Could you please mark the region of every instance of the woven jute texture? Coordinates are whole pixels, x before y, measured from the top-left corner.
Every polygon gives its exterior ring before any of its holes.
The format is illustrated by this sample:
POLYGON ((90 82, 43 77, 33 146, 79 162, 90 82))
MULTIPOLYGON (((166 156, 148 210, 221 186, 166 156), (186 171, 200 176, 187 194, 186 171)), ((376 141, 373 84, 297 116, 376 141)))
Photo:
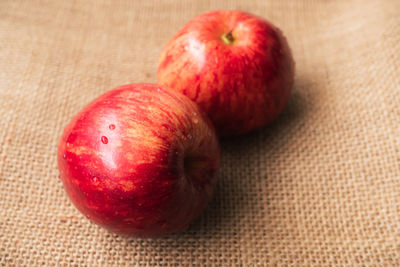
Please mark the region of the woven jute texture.
POLYGON ((1 0, 0 5, 0 264, 7 266, 48 266, 65 265, 98 266, 180 266, 357 265, 400 266, 400 1, 301 1, 227 0, 183 1, 179 0, 115 1, 15 1, 1 0), (296 64, 296 80, 291 99, 281 116, 268 127, 245 136, 222 141, 223 155, 221 172, 213 201, 203 215, 186 231, 158 239, 134 239, 112 234, 91 223, 75 209, 67 197, 58 176, 56 160, 57 143, 64 127, 74 114, 94 98, 116 86, 133 82, 156 82, 157 60, 163 46, 174 33, 194 16, 214 9, 240 9, 264 17, 282 29, 291 45, 296 64))

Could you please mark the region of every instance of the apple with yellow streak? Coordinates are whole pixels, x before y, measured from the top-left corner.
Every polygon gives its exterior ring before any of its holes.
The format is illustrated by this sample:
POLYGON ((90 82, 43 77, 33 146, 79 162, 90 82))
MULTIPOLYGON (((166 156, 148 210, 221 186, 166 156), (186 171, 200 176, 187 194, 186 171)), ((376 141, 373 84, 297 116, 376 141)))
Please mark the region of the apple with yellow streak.
POLYGON ((65 129, 58 146, 58 164, 63 185, 69 197, 77 208, 89 219, 113 232, 143 237, 156 236, 167 234, 184 229, 204 210, 212 195, 220 162, 220 148, 213 126, 192 101, 178 92, 166 90, 156 84, 129 84, 109 91, 95 100, 76 115, 65 129))
POLYGON ((276 27, 262 18, 242 11, 220 10, 199 15, 190 21, 172 37, 163 50, 160 58, 157 75, 159 84, 166 86, 184 94, 197 103, 208 115, 213 122, 219 135, 235 135, 242 134, 261 127, 272 121, 281 112, 288 100, 294 79, 294 62, 287 42, 281 31, 276 27))

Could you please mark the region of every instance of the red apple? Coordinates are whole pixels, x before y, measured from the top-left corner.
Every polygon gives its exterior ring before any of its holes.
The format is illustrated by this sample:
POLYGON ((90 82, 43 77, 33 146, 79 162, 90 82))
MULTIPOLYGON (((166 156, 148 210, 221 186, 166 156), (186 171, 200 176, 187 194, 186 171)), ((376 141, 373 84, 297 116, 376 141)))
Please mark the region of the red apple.
POLYGON ((158 69, 158 80, 161 85, 171 88, 186 95, 198 104, 209 116, 214 123, 219 135, 236 135, 245 133, 268 124, 281 112, 288 100, 294 79, 294 62, 287 42, 281 31, 270 23, 259 17, 240 11, 215 11, 198 16, 190 21, 172 37, 163 50, 160 59, 158 69))
POLYGON ((212 195, 220 160, 220 149, 216 134, 211 123, 191 100, 175 91, 167 90, 152 84, 130 84, 109 91, 95 100, 76 115, 65 129, 58 146, 58 164, 63 185, 69 197, 77 208, 92 221, 114 232, 142 237, 157 236, 170 233, 184 229, 204 210, 212 195))

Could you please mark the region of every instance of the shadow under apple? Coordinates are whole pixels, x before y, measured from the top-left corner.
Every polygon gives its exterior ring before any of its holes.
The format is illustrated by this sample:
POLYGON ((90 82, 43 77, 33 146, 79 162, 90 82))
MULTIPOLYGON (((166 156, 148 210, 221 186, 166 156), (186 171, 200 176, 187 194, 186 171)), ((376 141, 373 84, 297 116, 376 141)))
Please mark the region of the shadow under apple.
POLYGON ((303 126, 302 122, 310 108, 306 98, 304 94, 308 86, 305 82, 297 81, 293 89, 291 97, 282 113, 269 126, 243 136, 226 138, 221 140, 222 152, 222 161, 219 179, 213 200, 203 214, 190 226, 188 230, 177 234, 194 237, 210 237, 224 233, 229 236, 233 236, 240 231, 240 225, 249 221, 248 216, 263 217, 268 215, 264 206, 266 201, 259 201, 260 195, 264 197, 271 190, 270 186, 274 177, 266 177, 267 170, 274 162, 274 157, 280 150, 285 149, 285 144, 298 129, 303 126))

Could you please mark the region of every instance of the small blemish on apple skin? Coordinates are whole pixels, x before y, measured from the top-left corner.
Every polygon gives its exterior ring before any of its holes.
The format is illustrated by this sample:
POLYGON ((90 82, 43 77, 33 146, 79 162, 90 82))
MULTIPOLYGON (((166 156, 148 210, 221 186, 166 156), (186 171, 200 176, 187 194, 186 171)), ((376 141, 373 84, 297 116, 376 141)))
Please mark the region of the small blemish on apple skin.
POLYGON ((114 130, 115 129, 115 125, 114 124, 110 124, 109 127, 110 130, 114 130))
POLYGON ((108 138, 106 136, 102 136, 101 138, 101 142, 104 144, 107 144, 108 142, 108 138))

